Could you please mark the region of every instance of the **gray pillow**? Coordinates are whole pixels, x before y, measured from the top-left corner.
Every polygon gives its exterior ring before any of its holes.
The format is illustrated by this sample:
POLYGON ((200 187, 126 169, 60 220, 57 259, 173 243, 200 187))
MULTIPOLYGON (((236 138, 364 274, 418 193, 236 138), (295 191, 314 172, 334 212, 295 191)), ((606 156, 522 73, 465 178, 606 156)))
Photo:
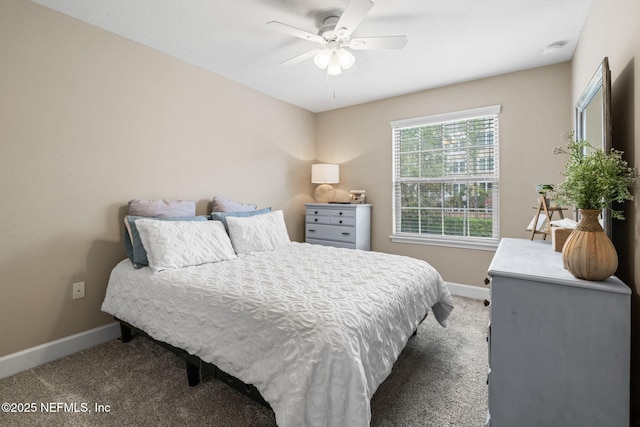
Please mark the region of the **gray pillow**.
POLYGON ((159 200, 134 199, 129 201, 128 206, 128 215, 162 218, 173 217, 187 217, 196 215, 196 201, 192 200, 167 200, 163 199, 159 200))
POLYGON ((221 197, 215 196, 213 199, 213 205, 212 212, 243 212, 256 210, 257 205, 253 204, 245 204, 237 202, 221 197))

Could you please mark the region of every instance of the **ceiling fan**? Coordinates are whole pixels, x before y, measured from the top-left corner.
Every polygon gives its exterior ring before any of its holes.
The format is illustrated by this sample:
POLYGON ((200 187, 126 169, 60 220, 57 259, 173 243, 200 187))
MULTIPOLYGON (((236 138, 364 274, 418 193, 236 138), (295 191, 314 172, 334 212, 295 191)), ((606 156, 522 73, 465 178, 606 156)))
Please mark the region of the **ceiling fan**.
POLYGON ((273 29, 292 36, 321 44, 321 46, 282 62, 280 64, 295 64, 313 57, 315 65, 322 69, 326 69, 329 75, 340 75, 343 69, 348 69, 355 63, 355 56, 348 50, 402 49, 406 44, 408 38, 404 35, 350 38, 352 34, 373 6, 372 0, 351 0, 340 17, 336 16, 330 16, 325 19, 317 34, 306 31, 277 21, 268 21, 267 26, 273 29))

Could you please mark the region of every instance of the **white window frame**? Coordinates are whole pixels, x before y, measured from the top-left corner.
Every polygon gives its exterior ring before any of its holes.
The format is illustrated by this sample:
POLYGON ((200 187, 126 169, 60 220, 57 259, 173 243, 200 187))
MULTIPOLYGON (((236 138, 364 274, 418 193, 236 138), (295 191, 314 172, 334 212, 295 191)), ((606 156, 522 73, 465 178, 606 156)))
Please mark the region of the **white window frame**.
MULTIPOLYGON (((393 135, 392 156, 393 170, 392 174, 393 228, 390 238, 393 242, 402 243, 421 244, 485 250, 495 250, 499 242, 499 120, 498 116, 501 110, 501 105, 495 105, 486 107, 402 120, 397 120, 390 123, 393 135), (479 237, 440 235, 434 234, 402 232, 398 230, 400 222, 400 197, 398 193, 399 185, 403 180, 398 177, 398 167, 399 163, 396 138, 397 134, 396 130, 459 121, 463 121, 488 116, 494 116, 494 151, 493 155, 494 173, 488 178, 486 174, 481 176, 493 182, 492 203, 492 237, 479 237)), ((448 179, 456 182, 456 178, 452 176, 448 179)), ((458 182, 468 182, 464 178, 458 182)))

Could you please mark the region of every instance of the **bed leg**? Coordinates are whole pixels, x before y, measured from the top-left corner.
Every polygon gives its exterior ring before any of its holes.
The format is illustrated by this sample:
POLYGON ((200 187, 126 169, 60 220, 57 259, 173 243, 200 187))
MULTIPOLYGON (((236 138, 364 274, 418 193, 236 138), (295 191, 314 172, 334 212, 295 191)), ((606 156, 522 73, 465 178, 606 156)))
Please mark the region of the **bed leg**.
POLYGON ((186 366, 188 385, 192 387, 198 385, 200 382, 200 367, 193 363, 188 360, 185 361, 186 366))
POLYGON ((123 343, 127 343, 127 342, 131 341, 132 335, 132 329, 127 326, 126 326, 122 323, 120 323, 121 337, 123 343))
POLYGON ((411 336, 411 337, 415 337, 417 334, 418 329, 420 325, 426 319, 428 315, 428 311, 427 311, 422 319, 416 328, 411 336))

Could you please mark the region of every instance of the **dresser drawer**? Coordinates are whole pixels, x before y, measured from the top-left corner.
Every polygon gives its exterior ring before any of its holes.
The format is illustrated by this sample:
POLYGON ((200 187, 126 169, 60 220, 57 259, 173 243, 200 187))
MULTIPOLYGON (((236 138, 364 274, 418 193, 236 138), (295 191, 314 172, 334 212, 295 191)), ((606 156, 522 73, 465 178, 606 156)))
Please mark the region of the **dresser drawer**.
POLYGON ((306 223, 311 224, 330 224, 330 217, 326 215, 320 215, 308 214, 307 212, 306 219, 306 223))
POLYGON ((356 227, 326 225, 318 224, 307 224, 306 229, 306 234, 307 240, 312 239, 317 239, 330 240, 344 242, 351 242, 355 243, 356 237, 356 227))
POLYGON ((307 208, 306 210, 306 214, 307 216, 311 215, 318 216, 329 216, 330 212, 330 209, 316 208, 307 208))
POLYGON ((332 241, 318 240, 310 238, 306 240, 306 242, 312 244, 317 244, 327 246, 337 247, 351 249, 356 249, 356 244, 354 243, 346 242, 332 241))
POLYGON ((330 216, 329 219, 329 224, 333 225, 342 226, 353 226, 356 224, 355 217, 340 217, 330 216))
POLYGON ((345 217, 350 217, 355 218, 356 212, 355 214, 355 210, 351 209, 327 209, 329 216, 332 217, 338 218, 345 217))

